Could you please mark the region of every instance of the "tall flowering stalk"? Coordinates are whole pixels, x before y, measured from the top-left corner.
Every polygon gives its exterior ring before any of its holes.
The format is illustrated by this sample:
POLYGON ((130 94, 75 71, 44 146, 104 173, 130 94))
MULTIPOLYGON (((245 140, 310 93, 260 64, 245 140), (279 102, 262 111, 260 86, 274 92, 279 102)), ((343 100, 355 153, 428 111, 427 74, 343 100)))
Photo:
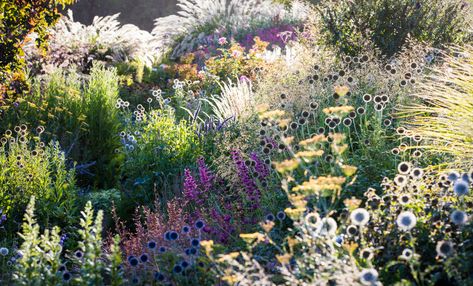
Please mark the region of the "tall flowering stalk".
POLYGON ((261 180, 265 180, 265 178, 269 176, 269 170, 267 166, 258 156, 256 152, 252 152, 250 155, 250 157, 255 163, 255 164, 254 168, 258 175, 258 178, 261 180))
POLYGON ((259 208, 260 192, 257 187, 250 174, 249 170, 245 164, 239 151, 237 150, 232 150, 231 152, 233 160, 237 168, 237 172, 244 187, 248 198, 251 202, 250 208, 255 209, 259 208))
POLYGON ((187 199, 193 200, 193 201, 198 199, 199 192, 197 184, 189 169, 186 168, 184 172, 184 194, 187 199))
POLYGON ((200 157, 197 162, 199 171, 200 181, 201 184, 203 188, 203 192, 206 193, 211 189, 214 183, 214 181, 215 177, 208 168, 203 157, 200 157))

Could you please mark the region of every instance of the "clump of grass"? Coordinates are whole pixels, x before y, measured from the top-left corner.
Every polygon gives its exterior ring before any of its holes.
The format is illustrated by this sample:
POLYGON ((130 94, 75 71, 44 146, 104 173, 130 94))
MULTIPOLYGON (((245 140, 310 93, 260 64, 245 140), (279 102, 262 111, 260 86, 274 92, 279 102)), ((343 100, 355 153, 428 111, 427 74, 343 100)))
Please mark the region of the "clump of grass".
POLYGON ((452 48, 451 53, 445 54, 445 66, 433 69, 433 74, 421 83, 415 97, 421 101, 404 106, 399 116, 406 117, 406 129, 423 138, 423 143, 418 148, 424 149, 432 154, 449 156, 452 160, 445 160, 440 168, 455 168, 470 169, 473 165, 473 46, 468 46, 452 48))

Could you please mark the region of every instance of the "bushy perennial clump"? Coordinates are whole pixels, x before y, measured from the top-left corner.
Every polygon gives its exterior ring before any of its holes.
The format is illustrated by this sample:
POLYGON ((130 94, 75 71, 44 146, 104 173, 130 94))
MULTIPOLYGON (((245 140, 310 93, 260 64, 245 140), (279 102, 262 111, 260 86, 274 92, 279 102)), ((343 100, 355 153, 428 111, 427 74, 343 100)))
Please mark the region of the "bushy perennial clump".
POLYGON ((19 221, 30 196, 36 196, 38 203, 38 211, 41 217, 41 223, 50 224, 71 225, 76 207, 74 202, 77 198, 77 190, 75 184, 75 173, 73 169, 68 169, 66 165, 66 158, 58 143, 53 141, 47 144, 42 141, 41 137, 45 129, 41 126, 32 131, 28 129, 28 125, 20 125, 11 130, 5 131, 0 138, 0 208, 2 212, 2 224, 13 223, 9 226, 14 226, 15 221, 19 221), (9 221, 5 221, 8 215, 9 221))

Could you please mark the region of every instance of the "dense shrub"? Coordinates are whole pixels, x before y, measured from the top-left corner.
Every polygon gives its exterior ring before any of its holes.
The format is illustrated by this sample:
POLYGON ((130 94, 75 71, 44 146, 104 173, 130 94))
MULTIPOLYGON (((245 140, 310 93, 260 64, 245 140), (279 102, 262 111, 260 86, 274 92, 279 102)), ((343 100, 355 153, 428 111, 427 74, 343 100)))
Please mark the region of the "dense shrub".
POLYGON ((322 1, 314 5, 320 17, 324 40, 329 44, 338 48, 342 51, 353 55, 361 51, 363 41, 370 39, 386 56, 391 56, 400 51, 409 38, 429 43, 437 47, 451 43, 461 43, 471 38, 471 6, 464 1, 456 0, 424 0, 420 1, 402 0, 375 0, 371 1, 357 0, 340 2, 322 1))
POLYGON ((27 98, 20 100, 18 106, 9 110, 4 116, 5 121, 0 124, 4 129, 13 128, 15 124, 26 124, 32 126, 47 126, 42 138, 57 140, 65 151, 68 159, 76 162, 81 181, 89 182, 93 181, 96 186, 115 186, 118 173, 118 164, 117 157, 113 150, 120 145, 118 134, 120 125, 116 103, 119 91, 118 78, 114 69, 108 69, 98 64, 91 70, 90 76, 86 80, 76 73, 57 70, 41 79, 37 79, 33 82, 31 95, 27 98))
POLYGON ((10 226, 14 226, 21 218, 25 206, 31 196, 36 196, 38 203, 38 212, 41 223, 46 225, 53 224, 59 224, 63 226, 70 226, 76 212, 77 201, 74 170, 67 170, 65 157, 57 142, 46 144, 40 140, 41 133, 44 131, 43 127, 38 127, 38 136, 33 137, 27 129, 26 125, 16 126, 14 131, 8 130, 1 136, 0 157, 0 208, 3 214, 7 216, 10 226))
POLYGON ((175 194, 180 193, 180 180, 184 167, 195 162, 196 158, 202 154, 202 148, 194 126, 184 120, 176 121, 174 109, 167 105, 162 109, 151 110, 147 112, 142 105, 138 105, 133 121, 120 134, 122 139, 125 158, 123 169, 123 175, 125 179, 125 197, 130 197, 141 203, 148 202, 154 202, 157 197, 165 199, 170 198, 175 194))
POLYGON ((3 107, 5 100, 13 101, 27 88, 24 68, 26 64, 22 47, 27 42, 31 39, 27 38, 31 32, 36 32, 38 36, 35 44, 41 48, 45 48, 47 41, 47 28, 55 23, 59 19, 60 15, 57 9, 57 5, 62 5, 63 9, 66 4, 72 4, 75 0, 68 0, 54 1, 46 0, 30 2, 26 1, 2 1, 0 6, 0 94, 2 97, 0 103, 3 107))

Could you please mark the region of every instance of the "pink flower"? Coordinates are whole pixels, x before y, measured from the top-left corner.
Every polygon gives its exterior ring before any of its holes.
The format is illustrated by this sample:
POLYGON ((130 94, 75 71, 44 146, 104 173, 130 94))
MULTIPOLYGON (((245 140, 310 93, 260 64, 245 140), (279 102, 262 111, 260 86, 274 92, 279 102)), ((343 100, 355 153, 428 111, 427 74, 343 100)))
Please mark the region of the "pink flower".
POLYGON ((232 57, 236 58, 240 56, 241 54, 241 52, 237 50, 234 50, 232 53, 232 57))
POLYGON ((223 45, 227 43, 227 39, 224 37, 222 37, 218 39, 218 43, 221 45, 223 45))

